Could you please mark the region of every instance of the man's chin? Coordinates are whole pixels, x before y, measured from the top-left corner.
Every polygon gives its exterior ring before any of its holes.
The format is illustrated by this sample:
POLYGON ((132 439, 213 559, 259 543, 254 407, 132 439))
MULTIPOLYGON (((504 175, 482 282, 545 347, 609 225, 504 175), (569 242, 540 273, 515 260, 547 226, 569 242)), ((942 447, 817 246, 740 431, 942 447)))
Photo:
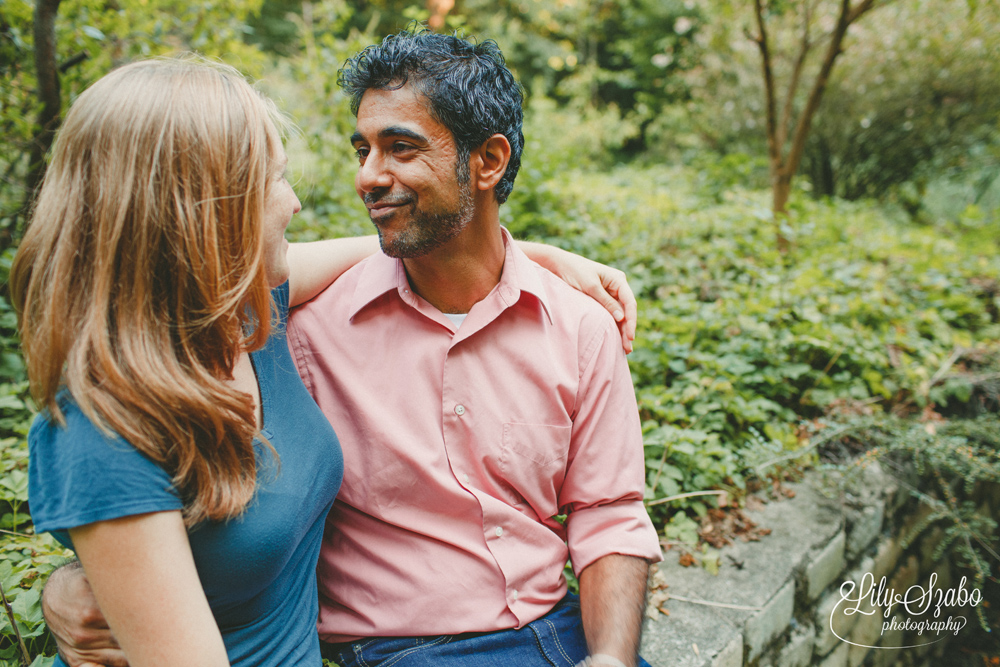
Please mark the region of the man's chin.
POLYGON ((465 229, 472 220, 473 212, 470 205, 455 212, 415 215, 404 224, 391 225, 387 223, 398 215, 380 217, 378 222, 373 221, 378 232, 380 243, 383 253, 391 257, 402 259, 413 259, 425 256, 434 250, 452 241, 465 229))
POLYGON ((376 227, 382 252, 387 256, 399 259, 412 259, 424 256, 440 244, 433 239, 426 239, 422 242, 416 242, 412 239, 400 238, 401 235, 384 232, 381 228, 376 227))

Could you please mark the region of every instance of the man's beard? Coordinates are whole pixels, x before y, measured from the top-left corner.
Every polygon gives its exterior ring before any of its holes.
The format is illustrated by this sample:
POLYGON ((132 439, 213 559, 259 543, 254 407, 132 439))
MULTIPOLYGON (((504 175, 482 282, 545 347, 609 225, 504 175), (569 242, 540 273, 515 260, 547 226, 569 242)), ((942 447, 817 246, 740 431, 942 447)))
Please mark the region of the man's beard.
POLYGON ((456 210, 437 213, 429 213, 415 208, 405 229, 396 233, 390 238, 386 238, 381 229, 376 226, 382 251, 389 256, 402 259, 421 257, 454 239, 467 227, 474 215, 474 205, 471 190, 468 157, 464 161, 460 159, 456 169, 459 192, 459 201, 456 210))

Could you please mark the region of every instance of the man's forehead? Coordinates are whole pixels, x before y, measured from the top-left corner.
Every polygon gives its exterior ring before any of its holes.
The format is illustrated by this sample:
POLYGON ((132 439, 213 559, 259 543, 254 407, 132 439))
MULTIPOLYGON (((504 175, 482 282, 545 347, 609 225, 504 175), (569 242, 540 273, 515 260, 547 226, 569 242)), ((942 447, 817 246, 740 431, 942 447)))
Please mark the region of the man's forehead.
POLYGON ((407 128, 415 132, 425 131, 428 126, 441 125, 431 114, 425 96, 407 84, 399 88, 383 89, 370 89, 363 94, 357 115, 357 130, 363 133, 378 132, 387 127, 407 128))

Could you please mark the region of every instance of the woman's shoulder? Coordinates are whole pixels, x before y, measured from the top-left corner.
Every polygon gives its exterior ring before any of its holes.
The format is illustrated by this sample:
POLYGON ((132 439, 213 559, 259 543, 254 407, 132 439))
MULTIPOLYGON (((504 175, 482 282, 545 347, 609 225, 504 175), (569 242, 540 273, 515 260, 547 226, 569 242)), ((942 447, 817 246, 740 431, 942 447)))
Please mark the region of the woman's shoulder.
POLYGON ((110 428, 100 425, 87 416, 67 391, 63 390, 55 399, 62 419, 57 419, 49 409, 44 409, 38 413, 33 421, 28 434, 29 447, 34 450, 40 447, 64 450, 98 453, 105 449, 116 451, 137 451, 110 428))
POLYGON ((182 509, 182 503, 172 483, 171 476, 160 466, 110 429, 91 420, 65 392, 56 399, 63 418, 62 423, 46 410, 37 415, 29 432, 29 497, 36 526, 39 530, 65 529, 94 522, 147 512, 182 509))

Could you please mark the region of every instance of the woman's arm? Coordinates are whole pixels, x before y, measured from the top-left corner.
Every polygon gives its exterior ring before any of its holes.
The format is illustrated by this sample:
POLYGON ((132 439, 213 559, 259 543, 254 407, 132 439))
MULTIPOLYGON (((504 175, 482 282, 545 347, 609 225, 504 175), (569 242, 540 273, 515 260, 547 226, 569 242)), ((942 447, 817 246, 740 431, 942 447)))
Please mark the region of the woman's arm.
POLYGON ((518 245, 529 258, 551 271, 570 286, 591 296, 610 312, 619 324, 622 340, 622 345, 626 353, 632 352, 636 328, 637 304, 624 272, 553 246, 523 241, 517 241, 518 245))
POLYGON ((229 667, 229 662, 223 641, 198 577, 180 511, 167 511, 133 516, 91 524, 70 530, 70 535, 99 605, 132 667, 229 667))
POLYGON ((360 237, 346 237, 307 243, 290 244, 287 256, 290 269, 290 308, 299 305, 313 298, 345 272, 356 264, 379 250, 379 242, 376 235, 360 237))

